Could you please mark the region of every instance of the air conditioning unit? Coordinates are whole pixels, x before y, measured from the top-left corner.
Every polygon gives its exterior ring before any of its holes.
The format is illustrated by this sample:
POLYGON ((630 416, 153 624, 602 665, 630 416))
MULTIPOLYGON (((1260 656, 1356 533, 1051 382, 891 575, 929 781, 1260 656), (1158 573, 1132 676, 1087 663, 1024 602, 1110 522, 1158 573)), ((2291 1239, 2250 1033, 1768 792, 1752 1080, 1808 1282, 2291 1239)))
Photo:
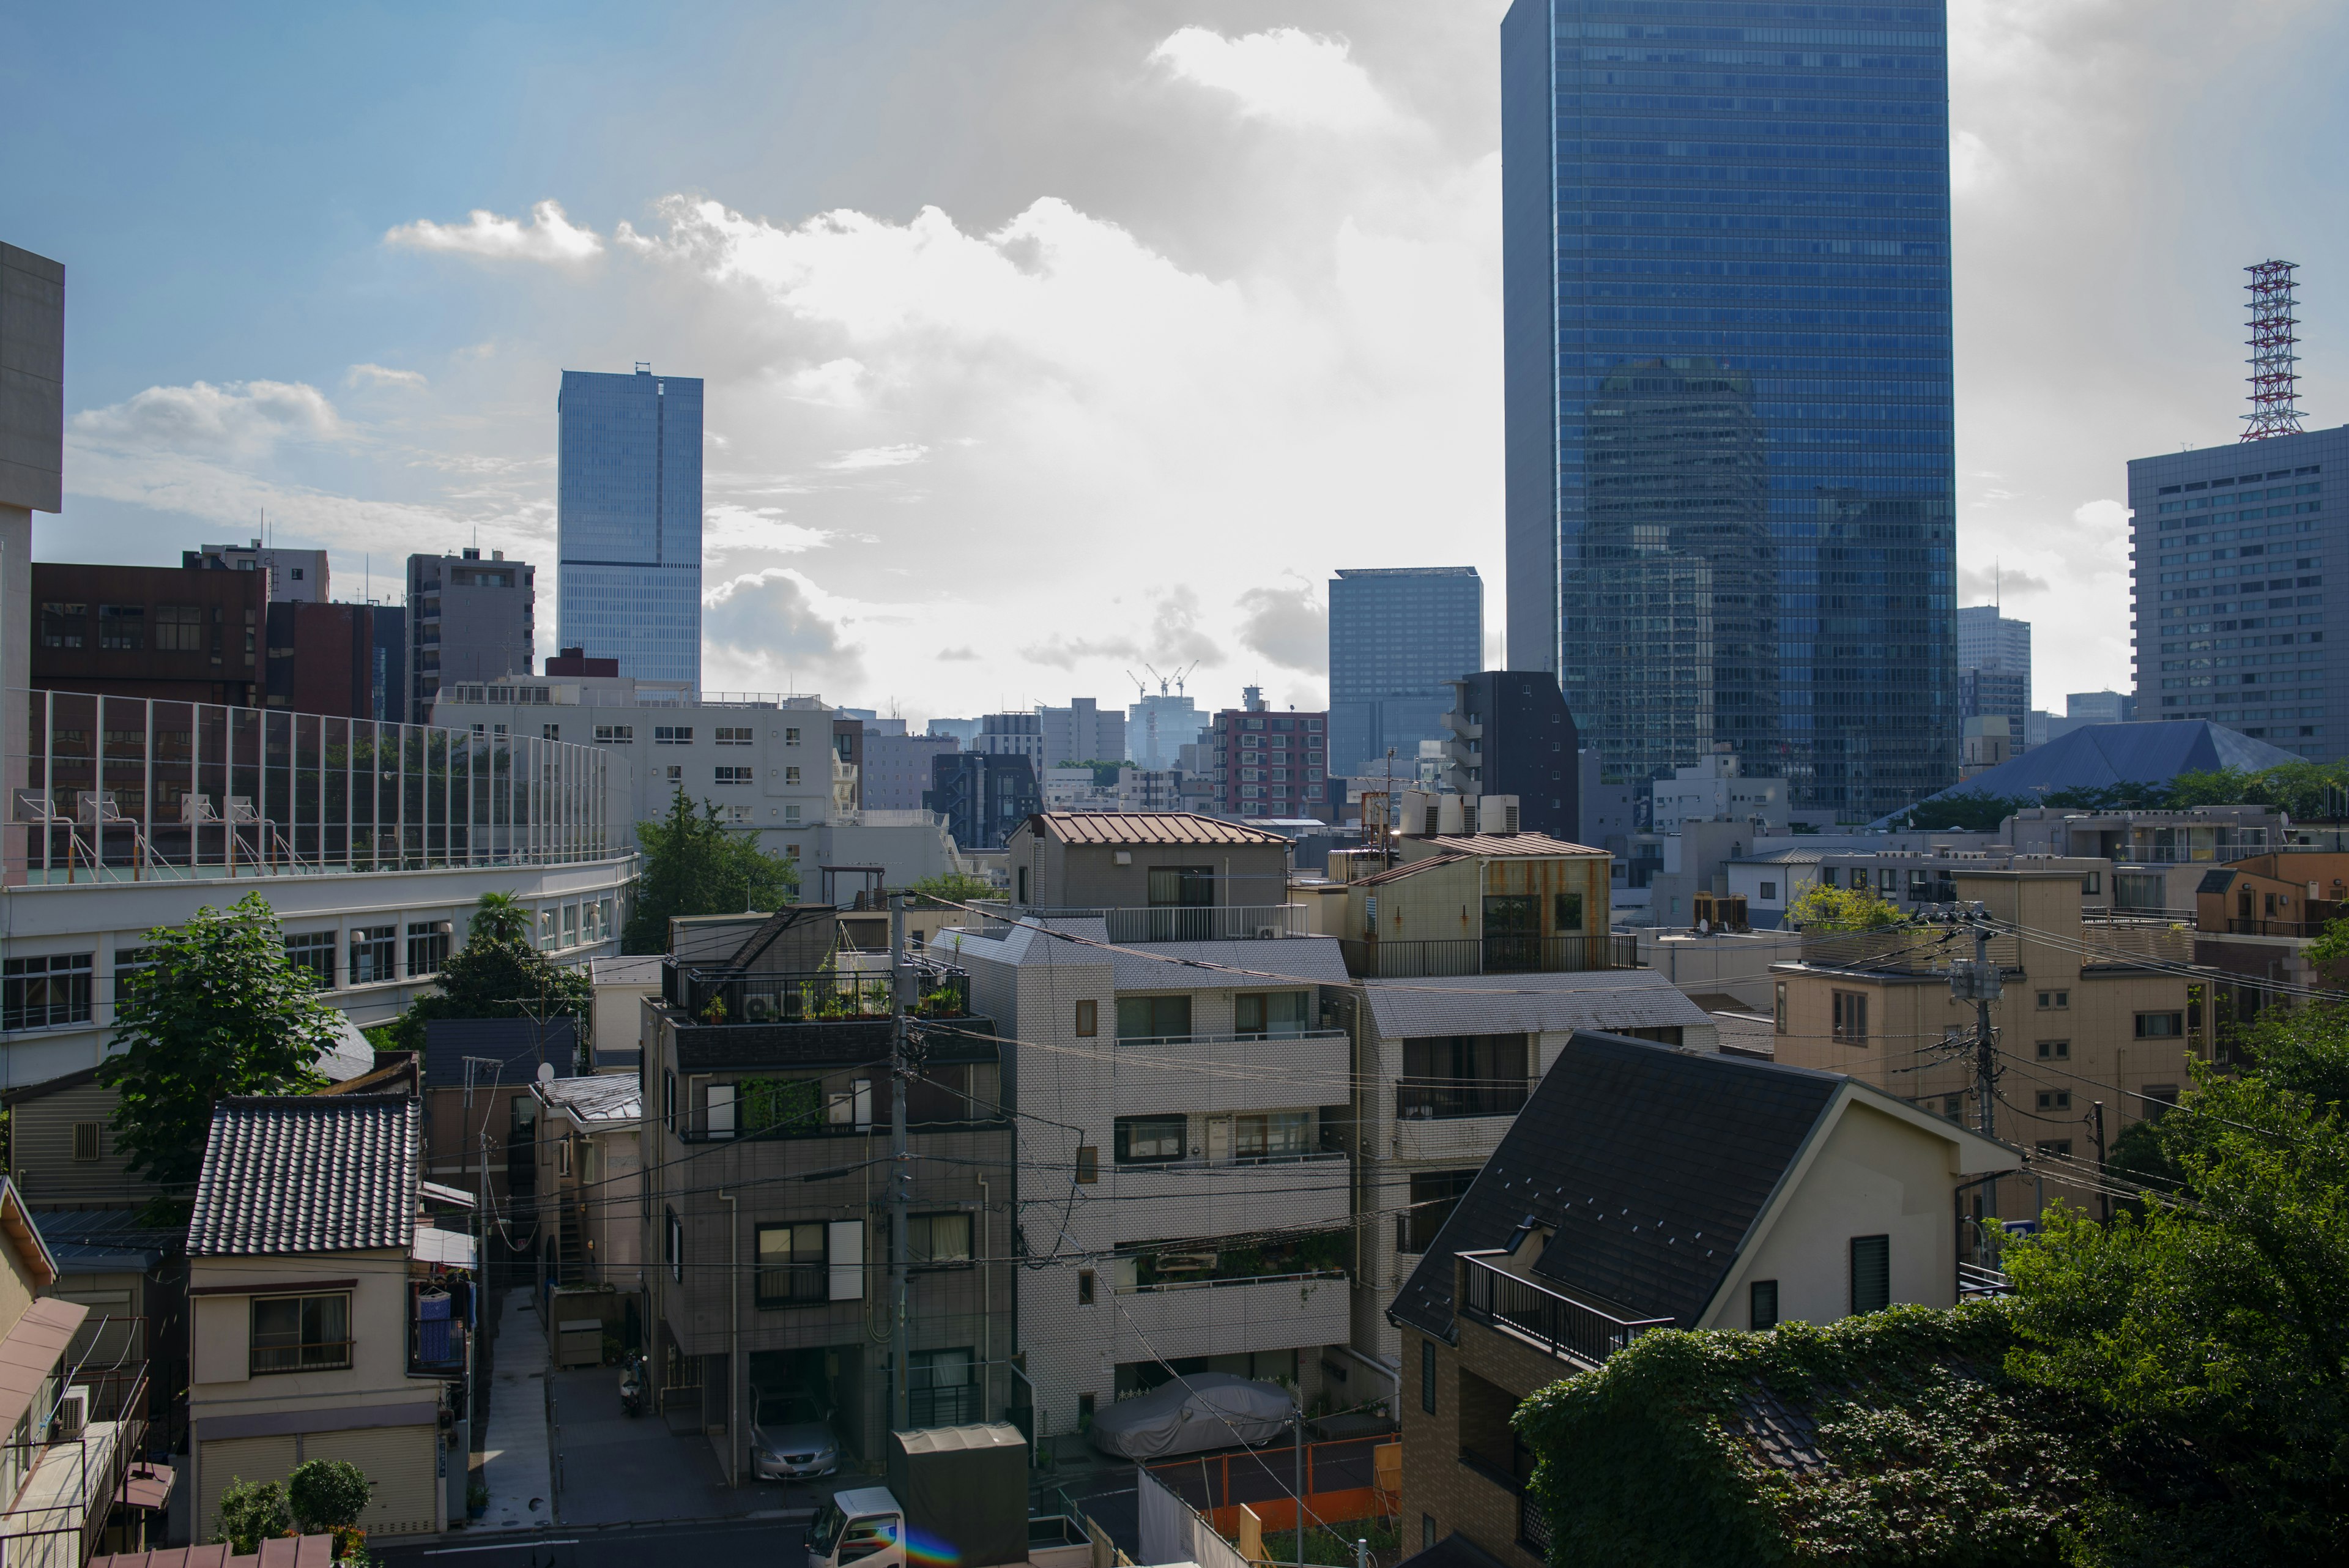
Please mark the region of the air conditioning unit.
POLYGON ((89 1390, 88 1386, 77 1385, 67 1388, 59 1401, 52 1432, 55 1440, 67 1440, 80 1438, 88 1427, 89 1404, 89 1390))

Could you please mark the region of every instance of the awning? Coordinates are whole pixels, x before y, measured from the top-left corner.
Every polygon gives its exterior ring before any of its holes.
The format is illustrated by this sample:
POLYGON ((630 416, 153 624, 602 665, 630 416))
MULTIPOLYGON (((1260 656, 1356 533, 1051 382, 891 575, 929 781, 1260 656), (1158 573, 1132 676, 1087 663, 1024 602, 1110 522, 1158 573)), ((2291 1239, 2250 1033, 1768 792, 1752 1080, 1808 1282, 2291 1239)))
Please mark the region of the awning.
POLYGON ((475 1195, 456 1188, 427 1180, 420 1183, 420 1194, 426 1200, 443 1203, 471 1210, 476 1207, 475 1195))
POLYGON ((50 1298, 33 1301, 23 1316, 0 1343, 0 1431, 12 1430, 32 1404, 47 1377, 57 1366, 91 1309, 87 1305, 50 1298))
POLYGON ((134 1466, 125 1479, 120 1501, 136 1507, 160 1509, 166 1506, 174 1482, 174 1472, 171 1466, 144 1461, 134 1466))
POLYGON ((410 1250, 411 1260, 454 1268, 474 1269, 477 1265, 477 1248, 474 1239, 465 1232, 418 1226, 410 1250))

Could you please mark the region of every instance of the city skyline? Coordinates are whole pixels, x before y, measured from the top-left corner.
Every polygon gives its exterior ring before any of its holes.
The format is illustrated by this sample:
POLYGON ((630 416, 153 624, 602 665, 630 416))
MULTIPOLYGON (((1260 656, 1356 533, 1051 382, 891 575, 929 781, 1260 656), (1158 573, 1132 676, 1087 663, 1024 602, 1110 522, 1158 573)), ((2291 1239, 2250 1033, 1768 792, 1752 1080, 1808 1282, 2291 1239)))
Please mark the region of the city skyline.
MULTIPOLYGON (((526 11, 491 24, 428 11, 397 39, 355 17, 295 37, 246 21, 193 33, 165 21, 127 50, 95 19, 57 14, 27 22, 1 216, 13 241, 67 263, 74 280, 67 514, 39 524, 37 554, 167 563, 197 540, 268 531, 274 544, 331 549, 338 584, 386 591, 401 554, 474 544, 553 567, 554 472, 543 389, 564 364, 677 363, 710 379, 707 682, 966 714, 1069 687, 1112 697, 1130 664, 1207 659, 1195 680, 1217 701, 1259 679, 1275 702, 1319 703, 1329 570, 1463 558, 1500 586, 1497 25, 1503 8, 1215 7, 1137 18, 1040 5, 985 7, 944 27, 922 6, 847 21, 804 8, 714 16, 688 37, 611 12, 581 24, 526 11), (1050 618, 1002 636, 987 607, 1029 580, 1010 538, 1049 557, 1050 618), (1203 547, 1136 578, 1086 543, 1181 531, 1203 547), (362 78, 289 104, 258 84, 309 81, 307 50, 355 61, 362 78), (285 146, 239 109, 195 113, 202 101, 277 102, 326 129, 285 146), (93 116, 128 93, 169 119, 191 163, 152 161, 155 124, 93 116), (782 84, 748 113, 710 113, 747 71, 782 84), (1015 111, 966 86, 974 48, 1023 105, 1015 111), (421 138, 379 137, 391 79, 421 138), (517 76, 559 24, 562 64, 517 76), (1248 582, 1203 568, 1247 552, 1248 582), (916 104, 902 126, 869 105, 916 104)), ((1951 16, 1961 603, 2004 560, 2009 610, 2042 620, 2041 680, 2051 691, 2127 682, 2124 463, 2181 441, 2230 441, 2241 410, 2240 266, 2267 254, 2303 260, 2303 398, 2313 428, 2336 423, 2349 306, 2321 258, 2340 247, 2339 175, 2316 154, 2344 114, 2315 66, 2349 22, 2316 5, 2103 7, 1980 3, 1951 16)))

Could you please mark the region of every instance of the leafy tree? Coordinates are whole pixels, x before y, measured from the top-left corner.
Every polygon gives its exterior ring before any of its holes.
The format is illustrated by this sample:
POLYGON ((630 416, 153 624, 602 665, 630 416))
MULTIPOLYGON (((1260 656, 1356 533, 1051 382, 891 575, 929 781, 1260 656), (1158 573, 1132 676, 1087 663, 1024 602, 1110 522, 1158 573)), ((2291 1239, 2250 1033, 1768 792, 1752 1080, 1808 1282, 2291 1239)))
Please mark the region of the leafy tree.
POLYGON ((757 833, 735 833, 722 825, 719 806, 706 801, 698 810, 679 789, 664 821, 639 823, 637 831, 645 863, 637 888, 635 910, 623 933, 624 950, 633 953, 666 952, 671 918, 779 908, 797 896, 799 876, 796 860, 762 850, 757 833))
POLYGON ((1787 908, 1786 923, 1813 931, 1855 931, 1882 929, 1898 923, 1901 918, 1896 907, 1865 888, 1847 888, 1813 883, 1787 908))
POLYGON ((2228 766, 2217 769, 2183 772, 2169 782, 2168 805, 2174 809, 2189 809, 2196 806, 2240 804, 2254 776, 2242 769, 2228 766))
POLYGON ((305 1533, 321 1533, 356 1526, 370 1498, 373 1484, 357 1466, 342 1460, 312 1459, 294 1468, 285 1485, 286 1501, 298 1526, 305 1533))
POLYGON ((2036 802, 1971 789, 1920 802, 1908 812, 1907 826, 1913 830, 1990 831, 1997 829, 2006 817, 2036 802))
POLYGON ((144 937, 150 961, 127 977, 116 1012, 115 1043, 120 1049, 100 1064, 99 1081, 119 1095, 112 1123, 130 1169, 168 1189, 192 1185, 200 1170, 214 1104, 222 1096, 308 1090, 325 1082, 312 1064, 340 1038, 343 1016, 318 993, 310 971, 288 961, 278 920, 257 892, 223 910, 203 906, 184 927, 153 929, 144 937))
POLYGON ((215 1542, 227 1542, 235 1555, 249 1556, 258 1552, 262 1541, 287 1536, 294 1532, 294 1516, 283 1487, 276 1481, 247 1482, 234 1477, 220 1499, 215 1542))
POLYGON ((452 956, 438 978, 439 991, 418 997, 391 1026, 400 1048, 422 1051, 428 1022, 443 1018, 587 1017, 593 989, 585 970, 556 965, 530 943, 528 912, 505 894, 489 893, 480 899, 464 947, 452 956))
POLYGON ((982 877, 958 873, 947 873, 913 882, 905 890, 910 895, 931 898, 947 903, 968 903, 979 900, 1001 899, 1004 890, 982 877))

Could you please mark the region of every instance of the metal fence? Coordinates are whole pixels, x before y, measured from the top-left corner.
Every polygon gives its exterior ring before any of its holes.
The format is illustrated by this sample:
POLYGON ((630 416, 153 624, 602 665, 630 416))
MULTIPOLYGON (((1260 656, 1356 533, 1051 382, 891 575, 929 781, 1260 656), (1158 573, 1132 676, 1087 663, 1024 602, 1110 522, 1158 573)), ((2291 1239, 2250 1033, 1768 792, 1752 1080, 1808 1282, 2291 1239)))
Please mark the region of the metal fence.
POLYGON ((1466 1282, 1465 1314, 1474 1320, 1511 1330, 1557 1355, 1597 1366, 1643 1333, 1673 1325, 1671 1318, 1622 1319, 1515 1276, 1481 1259, 1463 1255, 1466 1282))
POLYGON ((27 692, 28 727, 10 762, 6 869, 11 883, 265 876, 585 862, 609 857, 605 756, 591 747, 479 727, 468 732, 385 722, 188 702, 40 691, 27 692))
POLYGON ((1536 937, 1516 936, 1423 940, 1347 940, 1340 944, 1349 973, 1358 978, 1402 979, 1462 977, 1484 974, 1580 971, 1640 968, 1637 937, 1601 935, 1536 937))

